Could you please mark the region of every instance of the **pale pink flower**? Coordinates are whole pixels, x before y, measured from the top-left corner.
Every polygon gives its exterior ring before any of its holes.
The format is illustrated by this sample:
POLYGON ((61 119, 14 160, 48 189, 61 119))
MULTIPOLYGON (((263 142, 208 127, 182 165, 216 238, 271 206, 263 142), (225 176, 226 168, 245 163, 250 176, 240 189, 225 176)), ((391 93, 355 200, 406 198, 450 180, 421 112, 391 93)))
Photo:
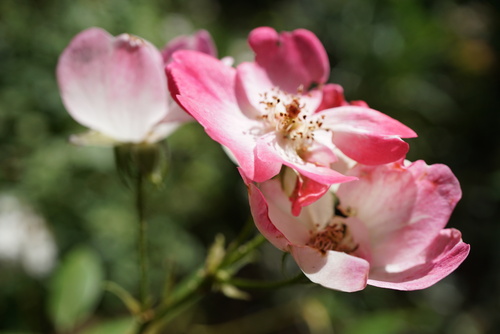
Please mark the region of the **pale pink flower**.
POLYGON ((62 99, 70 115, 79 123, 117 142, 125 142, 136 143, 153 141, 155 127, 168 113, 167 86, 162 56, 154 46, 142 39, 125 33, 115 38, 100 28, 90 28, 78 34, 60 56, 57 68, 57 76, 62 99))
POLYGON ((181 124, 191 119, 172 99, 168 92, 167 81, 164 68, 170 54, 179 48, 189 48, 215 54, 214 46, 207 32, 200 32, 195 35, 196 43, 180 42, 190 40, 189 37, 181 37, 164 48, 163 54, 147 41, 135 36, 124 34, 114 37, 100 28, 90 28, 78 34, 60 56, 57 68, 57 77, 63 103, 70 114, 76 121, 92 130, 89 134, 74 136, 73 141, 77 143, 112 145, 123 143, 153 143, 164 138, 172 132, 181 124))
POLYGON ((305 177, 326 185, 353 180, 352 176, 345 176, 330 168, 330 164, 338 160, 331 148, 335 146, 348 156, 359 162, 372 165, 386 163, 398 160, 405 156, 409 146, 400 137, 416 137, 413 131, 395 120, 375 110, 359 106, 345 106, 318 111, 323 98, 322 90, 330 71, 327 54, 317 37, 309 31, 301 29, 279 34, 271 28, 261 27, 252 31, 249 36, 249 43, 255 53, 255 61, 241 64, 235 69, 214 58, 197 52, 179 51, 173 55, 174 60, 167 68, 170 90, 174 98, 203 126, 210 137, 226 147, 232 154, 247 177, 256 182, 268 180, 279 173, 283 165, 290 167, 305 177))
POLYGON ((356 177, 360 180, 341 184, 335 194, 328 192, 316 202, 304 208, 297 218, 290 213, 289 200, 282 190, 279 180, 275 179, 256 185, 247 180, 251 210, 256 224, 261 233, 276 247, 291 254, 305 275, 312 281, 328 288, 345 291, 355 291, 363 289, 367 284, 380 287, 401 290, 414 290, 426 288, 448 275, 462 263, 468 254, 470 246, 462 241, 460 231, 453 229, 443 229, 461 195, 460 184, 447 166, 438 164, 429 166, 422 161, 405 165, 399 163, 377 166, 356 165, 348 174, 356 177))

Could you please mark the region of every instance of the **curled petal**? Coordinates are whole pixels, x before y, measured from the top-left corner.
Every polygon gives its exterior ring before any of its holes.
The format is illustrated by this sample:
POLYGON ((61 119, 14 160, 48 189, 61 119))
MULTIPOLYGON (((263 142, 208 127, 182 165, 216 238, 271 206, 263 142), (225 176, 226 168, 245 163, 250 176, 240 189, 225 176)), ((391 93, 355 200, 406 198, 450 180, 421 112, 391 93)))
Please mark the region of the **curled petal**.
POLYGON ((307 246, 292 246, 291 253, 298 265, 307 277, 313 282, 328 288, 348 292, 360 291, 366 287, 369 270, 369 263, 365 260, 342 252, 330 251, 323 253, 317 250, 307 246))
POLYGON ((249 202, 252 215, 255 223, 258 229, 264 237, 276 247, 286 252, 290 243, 284 235, 278 230, 269 217, 268 205, 266 200, 259 189, 255 185, 250 183, 248 186, 249 202))
POLYGON ((255 60, 257 64, 265 69, 274 85, 289 92, 294 93, 301 84, 306 90, 314 84, 320 84, 325 83, 329 75, 329 61, 325 50, 321 43, 318 39, 312 32, 302 29, 295 30, 291 32, 283 32, 279 34, 273 29, 269 27, 261 27, 255 29, 250 33, 248 41, 250 45, 256 54, 255 60))
POLYGON ((462 241, 460 231, 453 229, 446 229, 441 231, 425 251, 418 256, 415 256, 411 262, 398 265, 390 265, 383 267, 378 267, 372 268, 368 284, 375 286, 400 290, 417 290, 426 288, 441 280, 455 270, 466 258, 470 250, 470 246, 462 241))
POLYGON ((57 76, 62 98, 68 111, 74 119, 83 125, 121 142, 139 142, 147 140, 150 130, 167 114, 167 88, 161 55, 157 49, 148 42, 137 37, 126 34, 114 37, 99 28, 90 28, 77 35, 59 58, 57 69, 57 76))
POLYGON ((290 200, 292 203, 292 213, 294 216, 298 216, 302 209, 302 207, 310 205, 315 202, 323 196, 329 190, 330 186, 328 185, 317 182, 307 177, 300 175, 298 175, 295 187, 291 196, 290 195, 290 200))
POLYGON ((273 225, 289 240, 291 244, 296 244, 303 245, 310 239, 309 228, 313 225, 312 218, 314 217, 307 217, 304 215, 300 217, 294 217, 290 211, 290 202, 284 193, 278 180, 273 179, 260 184, 260 190, 265 199, 265 205, 268 211, 268 216, 273 225))

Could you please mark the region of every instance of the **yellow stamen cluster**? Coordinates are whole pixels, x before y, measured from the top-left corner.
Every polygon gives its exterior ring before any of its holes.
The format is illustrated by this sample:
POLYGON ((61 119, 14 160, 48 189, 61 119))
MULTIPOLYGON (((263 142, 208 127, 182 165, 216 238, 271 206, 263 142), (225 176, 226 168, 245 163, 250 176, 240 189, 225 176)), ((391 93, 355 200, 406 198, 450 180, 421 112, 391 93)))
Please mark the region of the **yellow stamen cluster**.
POLYGON ((269 128, 281 134, 284 139, 289 139, 296 142, 297 147, 301 148, 314 140, 314 131, 322 127, 324 116, 318 117, 307 111, 305 104, 301 104, 300 99, 300 92, 296 95, 283 92, 276 88, 272 88, 271 94, 265 93, 261 94, 262 101, 260 102, 264 107, 265 112, 261 117, 268 123, 269 128))

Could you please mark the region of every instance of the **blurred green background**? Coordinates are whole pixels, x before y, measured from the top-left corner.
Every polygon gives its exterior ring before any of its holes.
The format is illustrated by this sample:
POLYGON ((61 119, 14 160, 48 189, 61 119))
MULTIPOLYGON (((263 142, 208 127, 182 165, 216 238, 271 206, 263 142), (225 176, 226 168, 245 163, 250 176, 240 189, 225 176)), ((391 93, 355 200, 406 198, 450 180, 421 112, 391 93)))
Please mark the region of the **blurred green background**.
MULTIPOLYGON (((281 30, 307 28, 316 33, 327 49, 332 66, 330 81, 344 85, 347 100, 366 100, 369 105, 405 123, 420 135, 411 141, 409 159, 448 164, 460 180, 464 194, 448 225, 460 229, 472 250, 467 260, 449 277, 425 291, 400 292, 370 287, 354 294, 326 290, 313 285, 288 287, 277 291, 251 292, 251 301, 236 301, 214 294, 173 322, 168 333, 344 333, 348 334, 433 333, 471 334, 500 332, 500 252, 497 247, 500 236, 499 207, 500 196, 499 107, 499 3, 487 1, 335 0, 257 0, 244 2, 229 0, 0 0, 0 333, 56 333, 64 321, 63 301, 81 322, 67 333, 125 333, 129 325, 126 309, 112 293, 100 293, 99 277, 114 281, 135 293, 138 279, 135 249, 136 227, 132 193, 116 177, 111 149, 69 146, 67 136, 84 131, 65 111, 60 100, 54 74, 58 56, 75 34, 91 26, 100 26, 114 35, 127 32, 143 37, 160 48, 173 37, 205 28, 213 35, 221 56, 232 55, 238 62, 252 58, 245 36, 255 27, 265 25, 281 30), (82 273, 88 276, 87 297, 79 297, 82 273)), ((188 124, 167 139, 172 163, 163 189, 149 189, 148 210, 153 287, 159 293, 168 268, 174 267, 179 279, 201 264, 214 235, 221 231, 231 240, 249 218, 246 191, 235 168, 217 144, 208 140, 200 125, 188 124)), ((246 277, 281 278, 281 254, 268 245, 263 247, 257 262, 241 272, 246 277)))

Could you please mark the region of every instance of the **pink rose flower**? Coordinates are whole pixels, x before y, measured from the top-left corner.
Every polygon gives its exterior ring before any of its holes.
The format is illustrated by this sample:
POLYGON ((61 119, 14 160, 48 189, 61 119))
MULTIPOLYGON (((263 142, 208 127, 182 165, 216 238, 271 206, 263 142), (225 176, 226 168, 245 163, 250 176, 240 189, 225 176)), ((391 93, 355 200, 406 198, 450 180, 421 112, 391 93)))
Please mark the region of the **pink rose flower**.
POLYGON ((279 181, 275 179, 256 185, 247 179, 251 209, 257 228, 276 247, 291 254, 305 275, 312 281, 328 288, 345 291, 355 291, 363 289, 367 284, 380 287, 401 290, 414 290, 426 288, 444 278, 459 266, 468 255, 470 246, 464 243, 458 230, 444 228, 461 194, 459 183, 447 166, 439 164, 428 166, 422 160, 408 165, 397 163, 378 166, 357 165, 347 173, 360 179, 353 182, 340 184, 337 193, 328 192, 316 202, 304 208, 298 217, 293 216, 289 207, 289 200, 283 191, 279 181), (339 204, 335 208, 335 196, 339 204))
POLYGON ((190 39, 190 37, 181 37, 164 48, 163 54, 147 41, 135 36, 124 34, 114 37, 100 28, 90 28, 78 34, 60 56, 57 68, 57 77, 63 103, 70 114, 76 121, 92 130, 89 134, 73 136, 73 142, 84 144, 113 145, 123 143, 153 143, 163 139, 172 132, 181 124, 192 119, 170 98, 164 68, 170 54, 174 51, 183 48, 189 48, 215 54, 215 47, 206 31, 199 32, 195 35, 196 43, 181 43, 190 39))
POLYGON ((202 125, 210 137, 226 147, 232 154, 245 175, 253 181, 262 182, 271 178, 279 173, 283 165, 290 167, 305 177, 325 185, 353 180, 353 176, 345 176, 330 168, 330 164, 338 160, 332 148, 336 147, 349 157, 364 164, 375 165, 396 161, 404 157, 409 145, 400 139, 417 136, 413 131, 395 120, 366 106, 348 105, 319 110, 323 99, 323 88, 330 71, 327 54, 317 37, 309 31, 300 29, 279 34, 271 28, 262 27, 251 31, 248 41, 255 53, 255 61, 241 64, 234 69, 216 59, 197 52, 179 51, 173 55, 174 61, 167 66, 170 90, 174 99, 202 125))

